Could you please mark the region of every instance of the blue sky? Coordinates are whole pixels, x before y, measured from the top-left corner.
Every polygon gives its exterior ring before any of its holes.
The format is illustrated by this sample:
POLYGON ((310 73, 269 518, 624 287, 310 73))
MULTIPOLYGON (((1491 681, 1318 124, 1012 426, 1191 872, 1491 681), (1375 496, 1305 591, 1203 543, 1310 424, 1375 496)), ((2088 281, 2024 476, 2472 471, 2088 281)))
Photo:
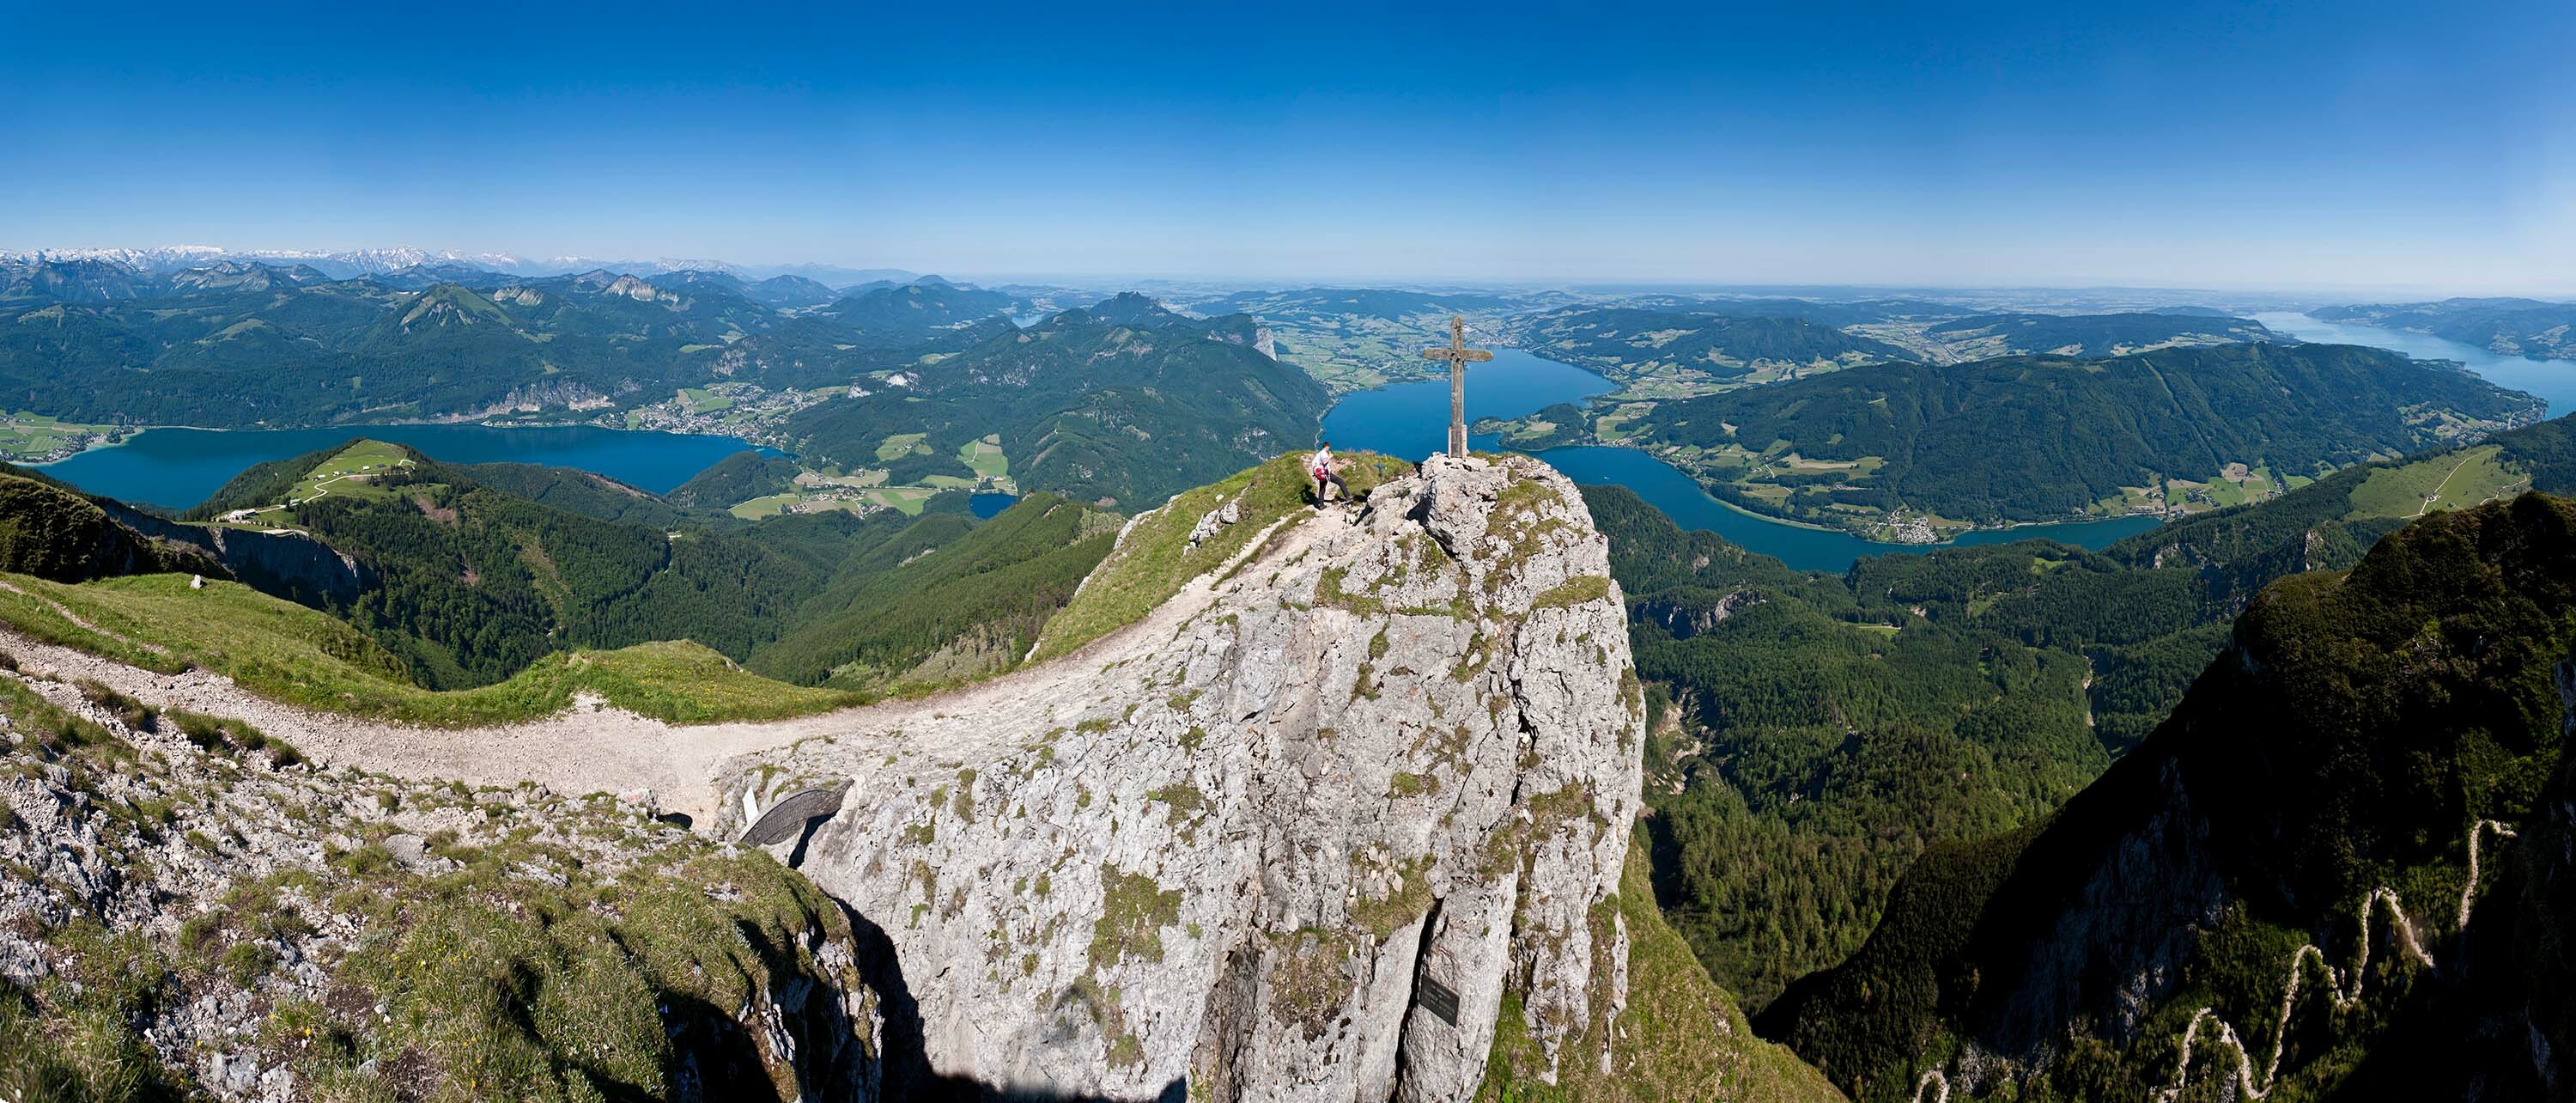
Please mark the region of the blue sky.
POLYGON ((2033 284, 2576 291, 2576 86, 2566 50, 2576 4, 2024 5, 1355 6, 873 5, 825 16, 763 13, 755 4, 623 5, 611 21, 485 5, 145 10, 0 1, 13 42, 0 69, 0 248, 176 244, 316 248, 392 245, 610 257, 806 261, 978 274, 2033 284))

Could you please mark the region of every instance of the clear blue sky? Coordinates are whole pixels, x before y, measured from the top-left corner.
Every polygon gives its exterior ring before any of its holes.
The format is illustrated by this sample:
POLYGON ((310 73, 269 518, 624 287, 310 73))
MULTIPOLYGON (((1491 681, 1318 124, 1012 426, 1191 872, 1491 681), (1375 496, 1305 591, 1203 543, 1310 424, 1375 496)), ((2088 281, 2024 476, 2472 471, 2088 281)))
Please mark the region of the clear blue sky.
POLYGON ((2079 283, 2576 291, 2576 3, 2038 4, 1475 6, 1419 12, 1397 3, 1147 9, 1108 4, 873 3, 831 16, 769 15, 746 3, 551 16, 514 5, 211 6, 195 14, 0 0, 0 248, 178 244, 318 248, 391 245, 609 257, 813 261, 946 272, 1768 282, 2079 283))

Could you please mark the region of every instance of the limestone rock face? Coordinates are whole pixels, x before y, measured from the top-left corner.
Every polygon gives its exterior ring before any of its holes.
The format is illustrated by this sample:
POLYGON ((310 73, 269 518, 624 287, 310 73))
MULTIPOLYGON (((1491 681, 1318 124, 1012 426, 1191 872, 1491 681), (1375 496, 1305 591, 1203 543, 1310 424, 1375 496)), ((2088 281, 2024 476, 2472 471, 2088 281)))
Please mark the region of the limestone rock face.
POLYGON ((890 1052, 917 1028, 933 1075, 999 1089, 1153 1098, 1185 1081, 1192 1100, 1465 1100, 1477 1090, 1499 1016, 1511 1013, 1556 1063, 1602 1060, 1572 1043, 1625 1001, 1627 936, 1612 906, 1638 800, 1643 707, 1605 544, 1571 482, 1534 459, 1441 459, 1346 509, 1287 518, 1231 569, 1199 581, 1152 616, 1065 659, 1067 691, 972 700, 909 731, 851 733, 730 763, 726 830, 799 787, 852 782, 840 815, 775 850, 885 933, 900 977, 876 979, 917 1006, 917 1022, 889 1021, 890 1052))

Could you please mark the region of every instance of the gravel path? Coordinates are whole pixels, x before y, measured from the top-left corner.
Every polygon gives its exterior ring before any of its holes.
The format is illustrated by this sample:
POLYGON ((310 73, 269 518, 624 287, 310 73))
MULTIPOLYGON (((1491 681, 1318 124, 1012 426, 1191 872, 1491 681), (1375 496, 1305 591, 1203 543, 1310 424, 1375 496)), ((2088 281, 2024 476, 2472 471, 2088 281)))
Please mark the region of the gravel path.
MULTIPOLYGON (((23 671, 66 679, 91 678, 150 705, 238 718, 288 742, 319 763, 416 778, 505 786, 528 780, 567 794, 652 789, 663 811, 684 813, 700 825, 714 822, 717 771, 727 759, 816 737, 905 731, 907 741, 966 737, 949 719, 952 712, 989 720, 1045 711, 1046 702, 1075 699, 1108 667, 1150 651, 1211 602, 1231 563, 1193 581, 1143 619, 1062 657, 940 695, 898 700, 783 720, 676 726, 585 699, 563 714, 520 724, 463 728, 428 728, 348 717, 277 702, 239 687, 228 677, 202 670, 165 675, 37 640, 0 625, 0 649, 16 657, 23 671)), ((1313 518, 1281 540, 1272 557, 1293 556, 1324 533, 1351 524, 1338 510, 1313 518)), ((934 741, 912 746, 921 753, 941 753, 934 741)), ((1248 557, 1265 544, 1257 535, 1242 554, 1248 557)))

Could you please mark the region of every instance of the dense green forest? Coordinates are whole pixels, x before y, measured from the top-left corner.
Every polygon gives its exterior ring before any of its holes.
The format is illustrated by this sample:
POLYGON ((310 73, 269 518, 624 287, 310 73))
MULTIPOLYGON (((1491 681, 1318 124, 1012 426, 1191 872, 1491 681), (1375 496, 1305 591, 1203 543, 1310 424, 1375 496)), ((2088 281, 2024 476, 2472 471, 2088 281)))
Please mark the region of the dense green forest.
POLYGON ((1945 366, 1894 363, 1661 404, 1636 424, 1650 444, 1691 467, 1712 492, 1748 509, 1827 523, 1875 523, 1892 511, 1911 510, 1976 524, 2054 519, 2121 502, 2137 487, 2159 495, 2167 479, 2212 480, 2231 463, 2307 478, 2345 465, 2466 439, 2538 417, 2541 401, 2452 368, 2360 346, 2248 344, 2164 350, 2099 360, 2023 355, 1945 366))
POLYGON ((714 511, 693 511, 678 503, 594 473, 565 468, 516 463, 450 464, 450 468, 480 484, 543 506, 596 519, 667 529, 690 523, 722 520, 721 505, 714 511))
POLYGON ((768 456, 758 451, 748 450, 725 457, 663 496, 674 505, 697 510, 722 511, 737 503, 790 489, 802 468, 792 459, 768 456))

